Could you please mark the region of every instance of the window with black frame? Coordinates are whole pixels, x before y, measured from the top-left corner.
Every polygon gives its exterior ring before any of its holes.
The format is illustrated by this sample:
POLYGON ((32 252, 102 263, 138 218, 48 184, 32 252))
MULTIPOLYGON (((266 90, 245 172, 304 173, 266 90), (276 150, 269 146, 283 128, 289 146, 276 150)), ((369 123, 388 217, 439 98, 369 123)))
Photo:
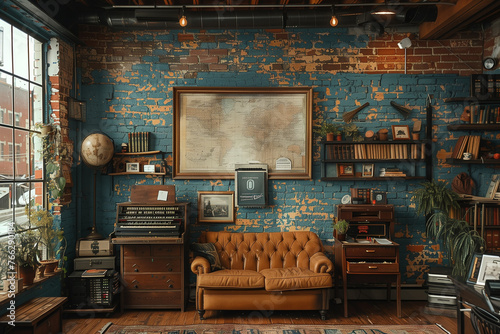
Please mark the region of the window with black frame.
POLYGON ((0 244, 1 248, 0 273, 0 280, 6 277, 8 257, 7 246, 9 238, 13 238, 14 233, 21 234, 31 229, 28 216, 25 211, 26 205, 44 207, 44 174, 43 156, 40 149, 41 145, 41 139, 38 135, 34 124, 43 122, 45 104, 43 95, 45 90, 44 44, 33 36, 0 19, 0 244))

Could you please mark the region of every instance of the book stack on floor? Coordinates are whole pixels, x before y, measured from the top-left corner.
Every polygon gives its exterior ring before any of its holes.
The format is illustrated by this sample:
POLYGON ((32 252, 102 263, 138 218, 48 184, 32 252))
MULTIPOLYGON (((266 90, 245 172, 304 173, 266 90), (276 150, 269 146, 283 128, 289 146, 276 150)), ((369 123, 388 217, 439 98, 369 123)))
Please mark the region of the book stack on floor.
POLYGON ((425 311, 427 314, 442 315, 450 317, 456 317, 456 297, 454 284, 448 277, 451 273, 451 268, 445 267, 435 267, 430 269, 427 282, 428 288, 428 302, 425 311))

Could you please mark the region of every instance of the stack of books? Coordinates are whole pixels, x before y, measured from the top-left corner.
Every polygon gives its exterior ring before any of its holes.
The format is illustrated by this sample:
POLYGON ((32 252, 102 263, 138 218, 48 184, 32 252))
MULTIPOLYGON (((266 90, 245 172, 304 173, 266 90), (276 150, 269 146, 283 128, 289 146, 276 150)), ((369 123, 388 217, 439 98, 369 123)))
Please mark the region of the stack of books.
POLYGON ((452 152, 451 158, 456 159, 462 159, 464 152, 468 152, 472 154, 472 159, 478 159, 481 136, 479 135, 467 135, 465 136, 461 136, 459 137, 455 146, 452 152))
POLYGON ((390 168, 385 168, 385 173, 382 173, 384 174, 380 176, 389 177, 405 177, 406 175, 406 173, 398 168, 396 167, 392 167, 390 168))
POLYGON ((129 152, 131 153, 146 152, 149 150, 149 141, 150 133, 148 132, 134 132, 132 133, 128 133, 128 138, 129 144, 128 143, 129 152))

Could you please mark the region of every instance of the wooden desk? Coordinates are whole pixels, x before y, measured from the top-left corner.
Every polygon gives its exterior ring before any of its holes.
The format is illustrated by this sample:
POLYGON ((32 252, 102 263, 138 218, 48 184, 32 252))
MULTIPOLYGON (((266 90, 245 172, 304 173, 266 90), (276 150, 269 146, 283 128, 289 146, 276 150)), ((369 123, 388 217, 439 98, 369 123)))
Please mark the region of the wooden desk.
MULTIPOLYGON (((489 307, 482 293, 484 286, 480 285, 467 284, 450 276, 448 277, 454 282, 457 299, 456 309, 457 313, 457 334, 464 334, 465 330, 464 313, 465 312, 461 311, 464 302, 466 302, 484 309, 489 311, 489 307)), ((494 304, 495 308, 499 306, 494 304)))
POLYGON ((369 283, 387 283, 387 297, 390 301, 391 283, 396 282, 397 300, 397 316, 401 318, 401 281, 399 267, 399 245, 393 242, 389 245, 379 244, 375 242, 368 243, 342 242, 335 239, 335 275, 336 281, 339 274, 342 273, 344 316, 348 318, 348 309, 347 288, 348 282, 369 283))

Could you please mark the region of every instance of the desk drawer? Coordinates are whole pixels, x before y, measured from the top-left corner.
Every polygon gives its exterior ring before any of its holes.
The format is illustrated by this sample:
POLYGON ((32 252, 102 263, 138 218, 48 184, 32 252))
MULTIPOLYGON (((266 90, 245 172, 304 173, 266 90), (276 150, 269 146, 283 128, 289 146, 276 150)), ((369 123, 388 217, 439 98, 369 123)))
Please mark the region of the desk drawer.
POLYGON ((368 273, 366 274, 373 273, 399 273, 399 264, 392 262, 353 262, 347 261, 347 271, 351 273, 368 273))
POLYGON ((128 274, 128 273, 124 275, 123 279, 125 282, 125 286, 131 289, 148 289, 146 290, 155 289, 181 289, 182 283, 181 274, 165 274, 161 273, 151 274, 128 274))
POLYGON ((123 263, 123 272, 181 272, 181 261, 179 257, 175 258, 171 257, 160 258, 162 257, 155 258, 151 257, 125 257, 123 263))
POLYGON ((360 258, 372 258, 381 257, 385 258, 390 257, 396 257, 397 247, 392 247, 394 246, 389 247, 377 246, 371 247, 367 245, 366 247, 346 247, 345 252, 347 258, 353 257, 360 258))

